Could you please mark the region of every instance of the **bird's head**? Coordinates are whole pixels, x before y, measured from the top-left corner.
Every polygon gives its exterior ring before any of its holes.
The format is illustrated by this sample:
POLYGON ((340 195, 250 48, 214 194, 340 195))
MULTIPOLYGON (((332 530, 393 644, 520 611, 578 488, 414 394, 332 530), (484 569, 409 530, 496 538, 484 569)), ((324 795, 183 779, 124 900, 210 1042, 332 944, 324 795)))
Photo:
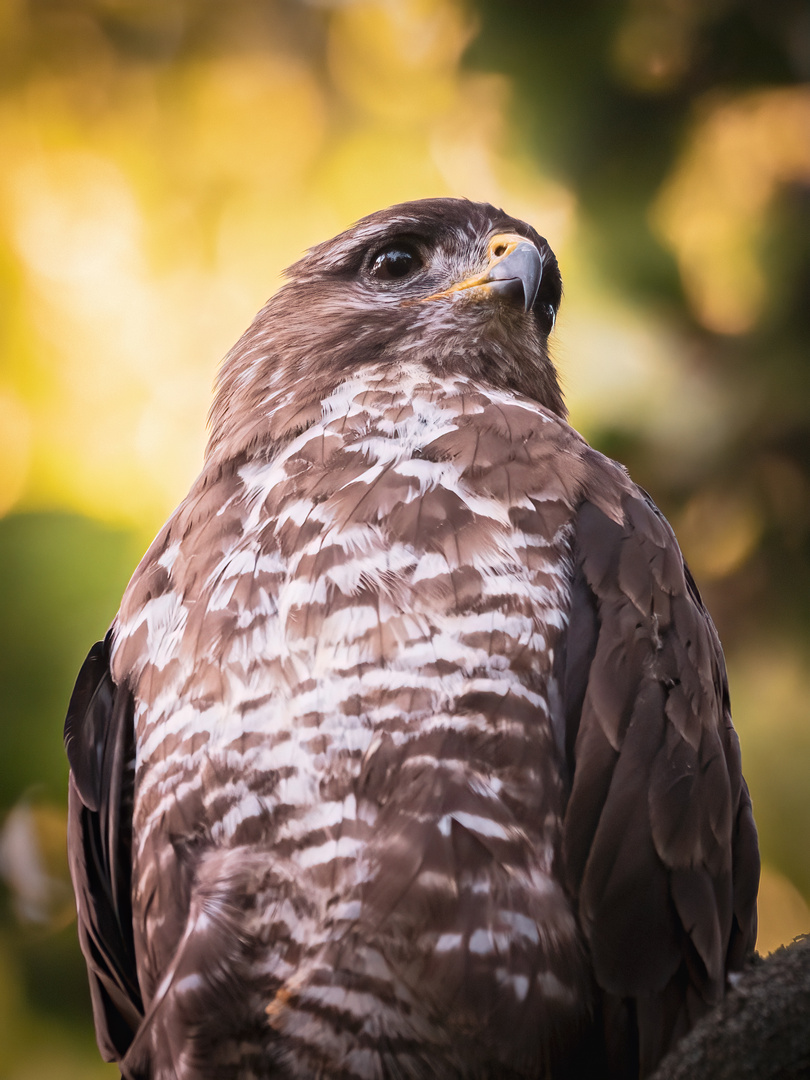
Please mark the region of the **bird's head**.
POLYGON ((397 205, 366 217, 333 239, 316 246, 287 271, 288 282, 268 303, 223 364, 212 414, 212 443, 216 442, 217 428, 236 416, 234 396, 243 411, 257 406, 273 388, 294 382, 322 400, 339 381, 370 364, 418 364, 439 375, 456 375, 529 396, 562 416, 566 412, 547 346, 563 291, 557 261, 547 242, 530 226, 489 205, 454 199, 432 199, 397 205))

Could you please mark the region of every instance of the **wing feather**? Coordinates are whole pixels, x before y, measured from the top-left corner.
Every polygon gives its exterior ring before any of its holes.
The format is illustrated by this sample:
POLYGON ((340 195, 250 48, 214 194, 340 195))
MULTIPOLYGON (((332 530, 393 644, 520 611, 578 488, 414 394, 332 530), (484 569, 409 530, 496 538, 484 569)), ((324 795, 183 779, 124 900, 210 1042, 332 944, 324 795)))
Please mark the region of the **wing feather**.
MULTIPOLYGON (((722 996, 727 969, 737 967, 755 942, 755 900, 759 866, 750 799, 741 773, 737 738, 731 725, 725 669, 717 635, 666 521, 642 490, 627 485, 618 522, 589 500, 582 503, 576 515, 570 620, 563 675, 571 790, 566 812, 563 850, 566 876, 591 953, 597 982, 605 994, 604 1021, 621 1014, 630 1026, 642 1075, 649 1071, 674 1038, 722 996)), ((618 1054, 626 1068, 626 1046, 618 1054)))
POLYGON ((69 785, 68 854, 76 896, 80 943, 87 963, 98 1045, 105 1060, 121 1060, 142 1019, 143 1009, 135 964, 130 893, 130 874, 133 768, 133 705, 130 692, 114 684, 109 667, 111 631, 104 640, 94 645, 77 677, 65 724, 65 743, 71 770, 69 785))

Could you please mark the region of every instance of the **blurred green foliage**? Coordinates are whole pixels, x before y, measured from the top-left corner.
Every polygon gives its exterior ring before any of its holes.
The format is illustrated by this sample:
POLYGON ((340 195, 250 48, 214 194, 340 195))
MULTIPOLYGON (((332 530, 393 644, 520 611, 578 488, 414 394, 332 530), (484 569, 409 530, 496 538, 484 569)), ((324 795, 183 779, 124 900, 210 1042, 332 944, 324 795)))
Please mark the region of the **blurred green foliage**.
POLYGON ((48 799, 63 801, 67 780, 66 758, 58 739, 54 739, 55 723, 65 710, 65 697, 91 643, 104 633, 114 614, 121 594, 141 553, 138 541, 130 534, 72 514, 39 512, 10 515, 0 520, 0 571, 3 602, 0 611, 0 684, 3 688, 3 753, 0 759, 0 799, 5 807, 13 805, 27 791, 38 788, 48 799))
POLYGON ((40 512, 12 514, 0 520, 0 665, 2 752, 0 756, 0 805, 7 812, 0 861, 12 895, 5 895, 0 920, 0 1077, 77 1079, 110 1074, 99 1060, 92 1038, 90 1001, 72 913, 72 901, 64 885, 67 877, 63 815, 54 811, 66 803, 67 767, 59 732, 70 688, 89 644, 105 630, 140 552, 140 542, 128 533, 73 514, 40 512), (24 814, 31 833, 21 838, 35 850, 36 864, 22 879, 10 868, 12 825, 24 814))
POLYGON ((671 519, 727 646, 734 709, 768 869, 763 883, 763 949, 809 929, 810 743, 810 227, 810 17, 806 3, 781 0, 574 0, 555 5, 531 0, 357 0, 353 2, 153 0, 18 0, 0 7, 0 393, 0 869, 6 886, 0 918, 0 1079, 110 1076, 93 1049, 89 1001, 65 884, 63 717, 75 674, 90 644, 104 633, 139 554, 192 478, 200 456, 208 389, 215 362, 238 336, 285 264, 359 215, 400 199, 445 193, 487 199, 531 220, 557 249, 568 289, 555 348, 575 422, 599 448, 623 461, 671 519))

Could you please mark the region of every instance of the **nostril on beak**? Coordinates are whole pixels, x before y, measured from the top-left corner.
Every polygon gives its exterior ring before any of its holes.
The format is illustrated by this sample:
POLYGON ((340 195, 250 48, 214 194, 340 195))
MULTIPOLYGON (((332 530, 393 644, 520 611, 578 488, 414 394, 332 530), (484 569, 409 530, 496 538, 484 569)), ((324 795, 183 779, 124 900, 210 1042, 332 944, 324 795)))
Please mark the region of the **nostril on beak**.
MULTIPOLYGON (((493 265, 487 274, 486 282, 497 295, 514 302, 522 302, 525 311, 530 310, 534 303, 539 289, 543 268, 542 259, 538 250, 532 242, 526 241, 518 244, 515 248, 493 265)), ((498 244, 493 250, 493 255, 497 256, 499 246, 506 250, 506 246, 498 244)))

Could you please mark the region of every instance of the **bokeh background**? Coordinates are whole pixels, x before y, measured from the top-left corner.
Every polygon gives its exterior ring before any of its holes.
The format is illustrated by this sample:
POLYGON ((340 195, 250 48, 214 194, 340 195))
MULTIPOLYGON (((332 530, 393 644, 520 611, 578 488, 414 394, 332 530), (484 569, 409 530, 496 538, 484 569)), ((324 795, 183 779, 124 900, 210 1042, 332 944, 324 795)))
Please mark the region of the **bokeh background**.
POLYGON ((357 0, 1 0, 0 25, 0 1078, 113 1078, 96 1054, 64 853, 66 767, 60 730, 73 679, 90 644, 103 635, 137 559, 199 469, 215 366, 305 247, 339 231, 359 216, 401 199, 448 194, 488 200, 534 223, 559 255, 567 292, 553 347, 575 424, 599 448, 623 461, 671 519, 726 646, 735 716, 760 831, 764 861, 759 948, 766 952, 810 927, 810 165, 810 6, 799 0, 357 0))

